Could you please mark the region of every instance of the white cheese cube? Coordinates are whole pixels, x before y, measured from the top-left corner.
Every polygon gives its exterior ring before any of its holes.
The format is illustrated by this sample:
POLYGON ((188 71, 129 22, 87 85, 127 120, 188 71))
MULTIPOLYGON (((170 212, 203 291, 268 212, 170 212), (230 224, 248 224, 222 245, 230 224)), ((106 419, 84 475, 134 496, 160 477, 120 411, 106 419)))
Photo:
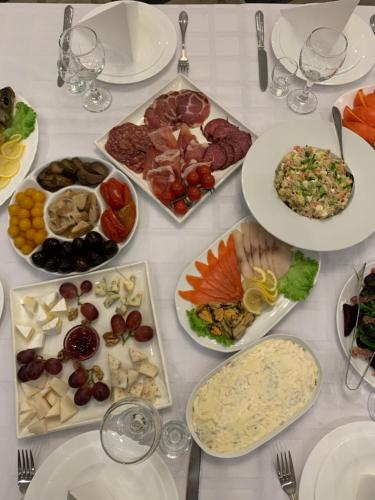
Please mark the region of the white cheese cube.
POLYGON ((56 394, 56 393, 51 390, 49 390, 48 394, 44 396, 44 397, 50 406, 54 406, 59 399, 59 398, 56 394))
POLYGON ((133 274, 132 276, 128 277, 130 278, 124 277, 124 287, 128 294, 131 294, 135 288, 136 278, 133 274))
POLYGON ((37 309, 38 303, 38 302, 34 297, 28 296, 26 296, 21 299, 21 305, 23 306, 27 313, 31 314, 29 315, 34 315, 37 309))
POLYGON ((37 379, 28 381, 28 384, 33 387, 37 388, 39 391, 43 389, 45 386, 47 382, 47 377, 46 373, 44 373, 37 379))
POLYGON ((44 307, 39 304, 36 314, 36 323, 37 321, 38 325, 42 325, 48 322, 50 318, 49 314, 48 314, 44 308, 44 307))
POLYGON ((44 306, 49 310, 53 307, 54 307, 58 300, 59 299, 59 295, 57 291, 54 291, 43 297, 41 301, 44 306))
POLYGON ((62 322, 61 318, 55 317, 50 321, 43 326, 42 328, 42 332, 46 335, 56 335, 60 333, 61 331, 62 326, 62 322))
POLYGON ((130 368, 130 369, 127 370, 128 374, 128 385, 129 387, 134 384, 135 381, 137 380, 139 373, 138 371, 130 368))
POLYGON ((149 379, 145 380, 143 389, 142 393, 142 397, 152 402, 158 397, 161 395, 160 390, 158 386, 153 380, 149 379))
POLYGON ((45 335, 42 333, 35 333, 32 338, 29 342, 28 348, 33 349, 41 349, 44 345, 45 339, 45 335))
POLYGON ((139 373, 151 378, 153 378, 158 374, 159 370, 157 366, 153 364, 148 361, 143 361, 139 367, 139 373))
POLYGON ((60 404, 60 423, 63 423, 69 419, 73 416, 78 412, 78 409, 74 404, 68 395, 66 395, 61 399, 60 404))
POLYGON ((29 382, 25 382, 20 384, 24 394, 25 394, 26 398, 29 398, 38 393, 40 389, 30 385, 29 382))
POLYGON ((29 341, 32 337, 35 332, 34 328, 32 326, 28 325, 22 325, 16 324, 16 329, 19 334, 27 341, 29 341))
POLYGON ((142 301, 142 293, 137 293, 137 294, 131 297, 127 297, 126 300, 126 304, 130 306, 137 307, 138 307, 141 305, 142 301))
POLYGON ((128 394, 128 391, 122 388, 116 387, 115 386, 112 390, 112 396, 113 402, 116 402, 120 400, 125 398, 128 394))
POLYGON ((45 418, 41 419, 31 423, 28 427, 28 429, 31 433, 39 435, 41 434, 45 434, 47 431, 47 422, 45 418))
POLYGON ((19 424, 21 428, 23 428, 29 424, 33 419, 36 415, 36 411, 32 410, 27 411, 29 412, 23 413, 19 416, 19 424))
POLYGON ((127 388, 127 381, 128 377, 127 374, 127 370, 120 368, 111 372, 111 386, 114 387, 119 387, 125 389, 127 388))
POLYGON ((133 363, 137 363, 148 359, 148 357, 147 353, 138 350, 134 348, 130 347, 129 350, 129 355, 133 363))
POLYGON ((69 387, 67 383, 56 377, 54 377, 49 383, 49 387, 58 395, 61 397, 65 395, 68 390, 69 387))
POLYGON ((59 417, 60 415, 60 399, 58 399, 56 403, 51 407, 45 416, 46 418, 50 418, 59 417))
POLYGON ((67 307, 66 300, 63 298, 61 298, 54 306, 54 307, 50 309, 50 312, 53 313, 57 314, 58 313, 66 313, 68 309, 67 307))
POLYGON ((144 381, 143 380, 139 380, 133 384, 129 391, 129 395, 130 394, 137 397, 141 397, 143 390, 144 385, 144 381))
POLYGON ((121 367, 121 363, 120 360, 109 354, 108 355, 108 362, 110 371, 114 371, 120 368, 121 367))
POLYGON ((20 414, 28 412, 32 409, 26 400, 22 400, 19 405, 19 412, 20 414))

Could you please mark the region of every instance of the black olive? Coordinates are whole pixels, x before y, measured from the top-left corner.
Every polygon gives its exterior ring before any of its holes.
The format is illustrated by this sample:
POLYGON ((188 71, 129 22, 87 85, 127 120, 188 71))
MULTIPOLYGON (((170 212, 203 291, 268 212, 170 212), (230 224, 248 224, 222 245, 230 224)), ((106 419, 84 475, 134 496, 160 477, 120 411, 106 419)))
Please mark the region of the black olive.
POLYGON ((368 287, 375 288, 375 274, 374 274, 370 273, 372 274, 367 275, 364 280, 366 286, 368 287))
POLYGON ((87 249, 90 250, 94 250, 95 252, 102 253, 103 243, 103 238, 101 234, 95 231, 91 231, 86 234, 85 239, 85 244, 87 249))
POLYGON ((69 273, 73 271, 74 270, 73 261, 67 258, 62 258, 59 260, 59 264, 58 271, 62 273, 69 273))
POLYGON ((42 251, 38 251, 34 253, 33 253, 31 257, 33 263, 38 267, 44 267, 47 258, 46 254, 42 251))
POLYGON ((51 272, 54 272, 58 270, 59 266, 59 260, 55 257, 49 257, 46 261, 44 267, 47 270, 51 272))
POLYGON ((86 252, 85 251, 86 249, 85 244, 83 239, 79 237, 76 237, 72 242, 72 250, 74 255, 77 256, 81 255, 86 252))
POLYGON ((73 252, 72 243, 68 241, 63 241, 61 244, 60 251, 60 255, 62 258, 66 258, 71 259, 73 256, 73 252))
POLYGON ((111 258, 116 255, 118 251, 118 247, 117 243, 111 240, 108 240, 104 242, 103 253, 106 260, 110 259, 111 258))
POLYGON ((103 263, 105 259, 102 255, 97 252, 93 250, 89 250, 91 251, 87 252, 86 257, 89 263, 92 267, 95 267, 103 263))
POLYGON ((57 256, 59 252, 60 248, 60 241, 56 238, 48 238, 43 242, 42 247, 42 249, 48 257, 49 256, 57 256))
POLYGON ((74 257, 74 270, 80 272, 85 272, 90 269, 90 267, 89 263, 85 257, 81 256, 78 256, 74 257))

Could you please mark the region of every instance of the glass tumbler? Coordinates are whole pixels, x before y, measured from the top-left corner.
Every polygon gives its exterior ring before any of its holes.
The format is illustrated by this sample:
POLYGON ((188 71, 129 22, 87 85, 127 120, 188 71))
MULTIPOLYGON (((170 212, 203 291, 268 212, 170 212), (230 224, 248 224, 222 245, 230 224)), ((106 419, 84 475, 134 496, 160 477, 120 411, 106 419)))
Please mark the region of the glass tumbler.
POLYGON ((276 62, 272 71, 271 80, 270 91, 274 96, 279 97, 283 97, 287 95, 289 91, 290 85, 292 80, 295 76, 297 72, 298 68, 298 63, 294 59, 287 57, 280 57, 276 62))

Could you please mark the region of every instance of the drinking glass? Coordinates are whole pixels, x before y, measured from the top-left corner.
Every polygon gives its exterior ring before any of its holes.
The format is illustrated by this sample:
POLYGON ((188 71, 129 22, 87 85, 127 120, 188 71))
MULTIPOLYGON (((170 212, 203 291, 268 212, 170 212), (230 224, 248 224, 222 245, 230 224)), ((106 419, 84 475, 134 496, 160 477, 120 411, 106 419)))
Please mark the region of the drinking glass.
POLYGON ((306 79, 306 84, 304 89, 297 89, 290 92, 287 99, 288 106, 295 112, 301 114, 305 114, 313 112, 317 106, 317 96, 310 90, 314 83, 327 80, 335 75, 344 62, 347 53, 348 41, 344 34, 331 28, 322 27, 314 30, 309 36, 305 42, 301 50, 299 60, 299 67, 306 79))
POLYGON ((189 450, 191 437, 187 430, 186 424, 179 421, 169 421, 162 427, 160 415, 150 402, 141 398, 133 397, 127 397, 112 405, 104 415, 100 431, 101 444, 105 452, 110 458, 119 463, 128 465, 142 462, 151 456, 160 444, 161 452, 170 458, 175 458, 189 450))
POLYGON ((279 97, 283 97, 287 95, 289 91, 290 84, 292 79, 296 74, 298 69, 298 65, 296 61, 288 57, 282 57, 277 60, 272 71, 271 80, 270 91, 274 96, 279 97))
POLYGON ((71 71, 66 71, 61 57, 57 63, 59 74, 62 79, 66 85, 64 86, 69 93, 74 94, 82 93, 86 88, 86 83, 79 78, 79 76, 71 71))
POLYGON ((82 103, 85 109, 92 112, 99 112, 103 111, 109 107, 112 101, 112 97, 109 91, 103 88, 96 87, 95 82, 96 77, 103 71, 105 62, 105 55, 103 46, 96 34, 92 29, 87 27, 78 25, 63 32, 59 39, 61 67, 67 75, 78 80, 87 82, 87 89, 83 96, 82 103))

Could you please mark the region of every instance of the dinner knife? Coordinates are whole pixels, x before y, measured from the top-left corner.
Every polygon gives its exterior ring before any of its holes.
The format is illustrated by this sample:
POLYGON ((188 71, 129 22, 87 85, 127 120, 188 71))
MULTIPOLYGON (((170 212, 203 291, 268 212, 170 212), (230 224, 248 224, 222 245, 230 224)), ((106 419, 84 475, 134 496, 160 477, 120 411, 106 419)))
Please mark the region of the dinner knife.
MULTIPOLYGON (((73 8, 70 4, 65 7, 64 13, 63 28, 63 32, 72 26, 73 16, 73 8)), ((64 82, 60 75, 61 74, 58 74, 57 81, 57 86, 61 88, 64 84, 64 82)))
POLYGON ((258 10, 255 15, 255 20, 257 40, 258 50, 258 61, 259 79, 260 88, 263 92, 267 89, 268 83, 268 75, 267 54, 264 47, 264 16, 262 11, 258 10))
POLYGON ((200 465, 201 463, 201 450, 194 440, 192 440, 192 444, 189 461, 188 472, 187 487, 186 496, 186 500, 198 500, 199 496, 200 465))

